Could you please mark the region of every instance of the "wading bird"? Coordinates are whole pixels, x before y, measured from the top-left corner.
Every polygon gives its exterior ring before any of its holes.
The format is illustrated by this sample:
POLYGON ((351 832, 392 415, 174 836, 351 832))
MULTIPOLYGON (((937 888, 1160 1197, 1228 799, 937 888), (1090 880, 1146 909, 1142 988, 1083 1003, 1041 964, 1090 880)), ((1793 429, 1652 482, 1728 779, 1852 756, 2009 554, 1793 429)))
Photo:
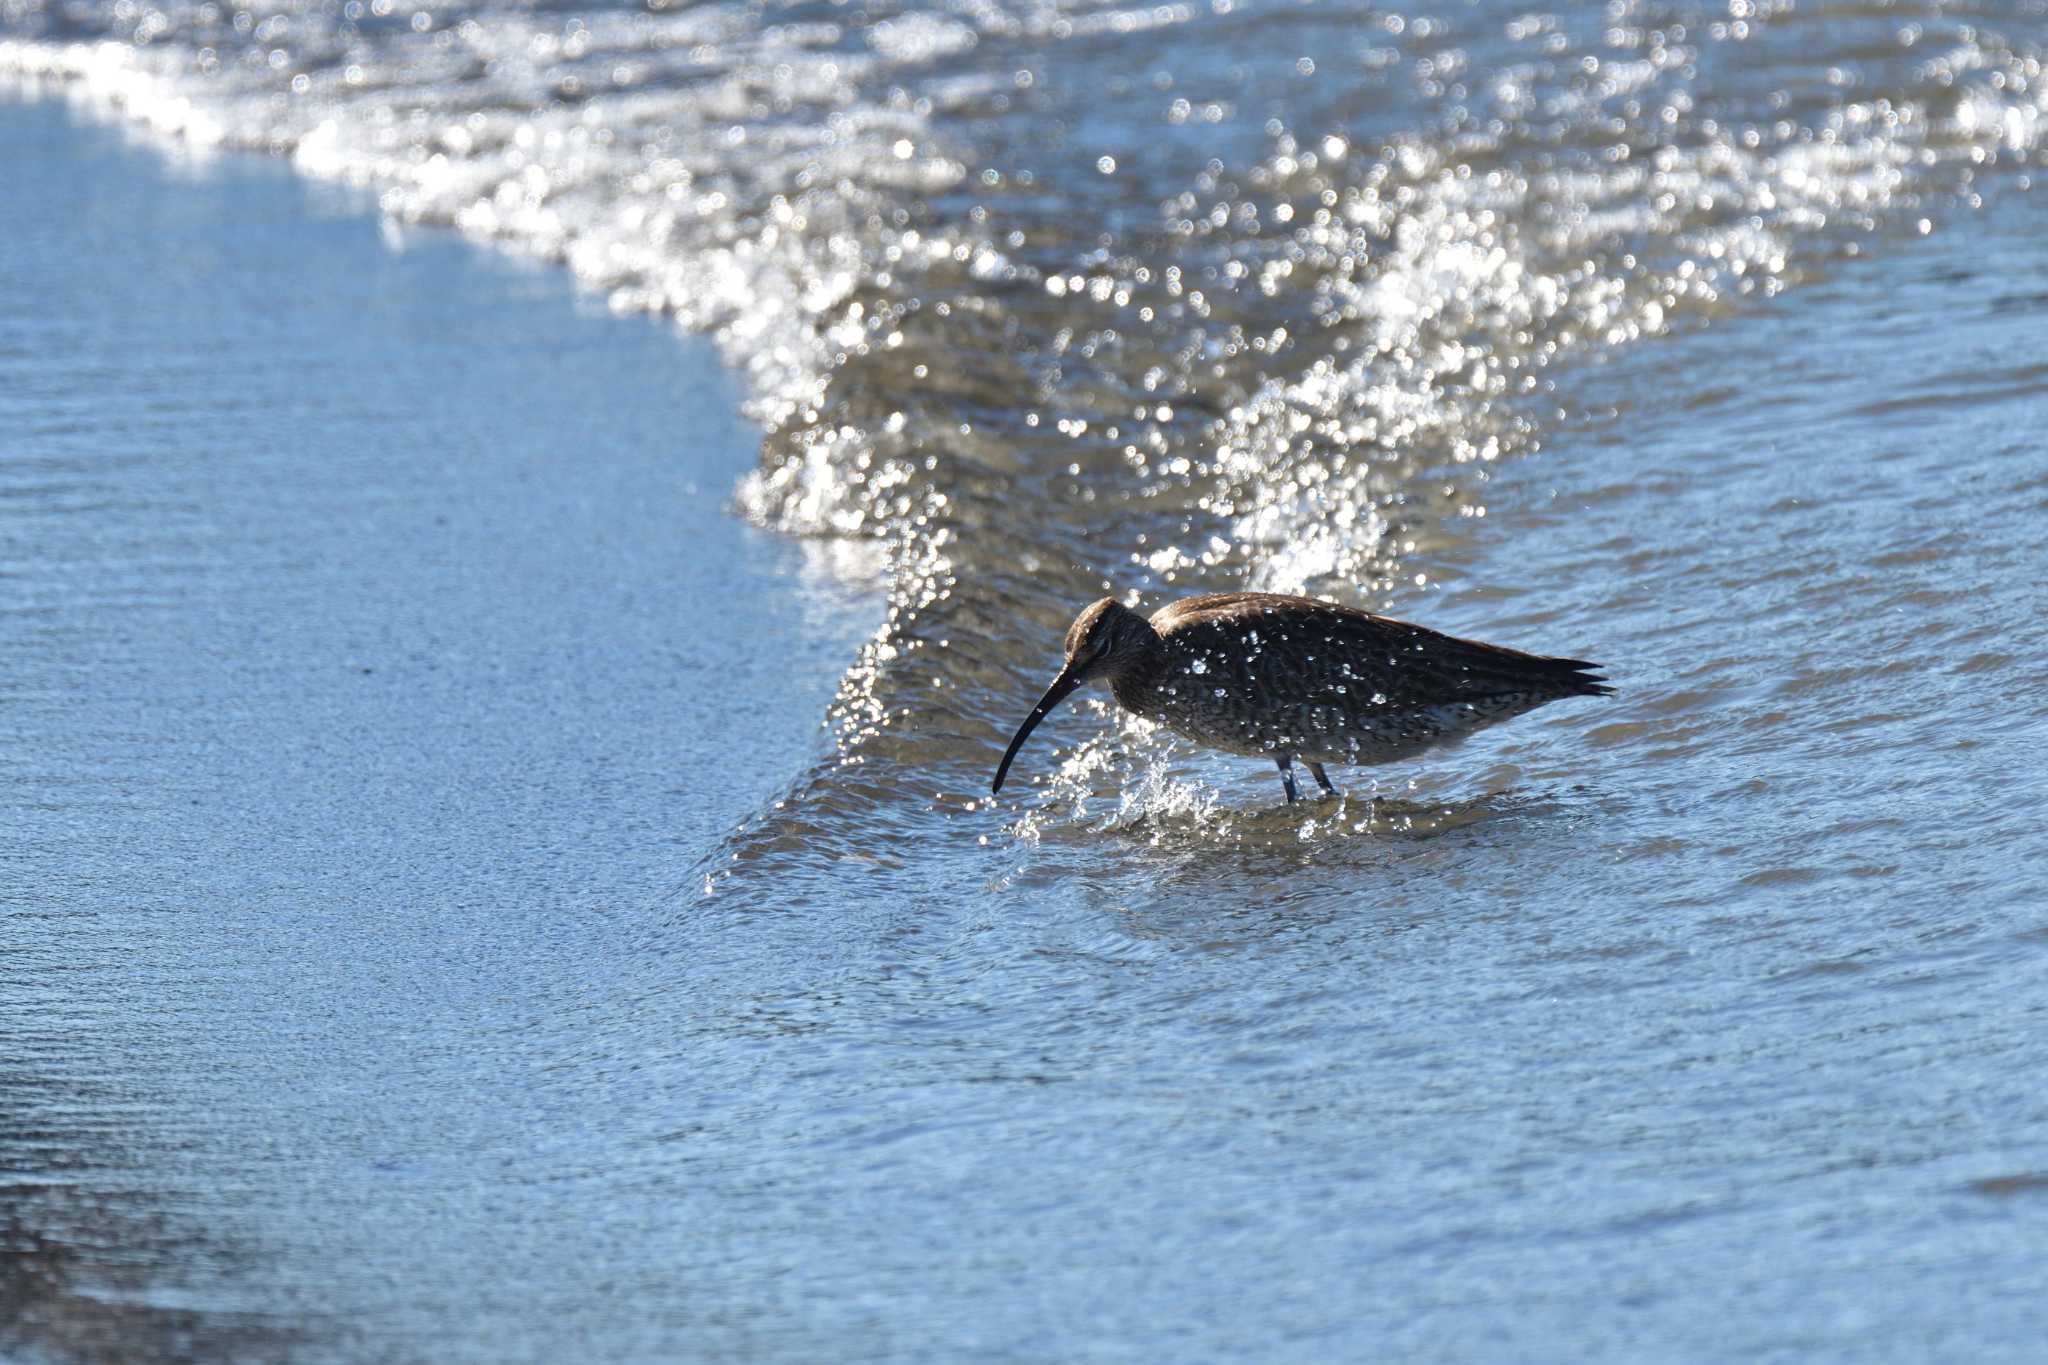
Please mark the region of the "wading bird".
POLYGON ((1299 799, 1292 762, 1302 760, 1324 792, 1335 794, 1323 763, 1381 763, 1403 759, 1560 698, 1612 694, 1592 662, 1533 655, 1461 638, 1341 605, 1295 596, 1236 591, 1175 601, 1147 619, 1110 597, 1095 602, 1079 614, 1065 637, 1065 666, 1018 729, 996 771, 991 790, 1000 791, 1014 757, 1043 716, 1084 682, 1106 678, 1119 705, 1206 746, 1276 761, 1289 802, 1299 799))

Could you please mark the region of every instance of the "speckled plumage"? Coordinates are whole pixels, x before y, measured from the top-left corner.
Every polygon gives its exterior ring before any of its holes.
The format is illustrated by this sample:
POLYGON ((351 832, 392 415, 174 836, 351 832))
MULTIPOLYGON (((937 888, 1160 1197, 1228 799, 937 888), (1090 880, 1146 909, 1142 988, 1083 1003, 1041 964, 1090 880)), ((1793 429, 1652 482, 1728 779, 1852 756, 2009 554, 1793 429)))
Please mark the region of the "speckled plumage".
POLYGON ((1406 758, 1562 697, 1610 694, 1593 663, 1530 654, 1460 638, 1356 609, 1308 598, 1258 593, 1226 593, 1183 599, 1145 618, 1107 597, 1084 610, 1067 633, 1067 665, 1012 742, 994 781, 999 789, 1010 762, 1035 723, 1077 685, 1096 678, 1107 679, 1119 705, 1198 742, 1236 754, 1270 757, 1280 766, 1290 801, 1297 794, 1290 765, 1299 758, 1330 791, 1321 763, 1379 763, 1406 758))

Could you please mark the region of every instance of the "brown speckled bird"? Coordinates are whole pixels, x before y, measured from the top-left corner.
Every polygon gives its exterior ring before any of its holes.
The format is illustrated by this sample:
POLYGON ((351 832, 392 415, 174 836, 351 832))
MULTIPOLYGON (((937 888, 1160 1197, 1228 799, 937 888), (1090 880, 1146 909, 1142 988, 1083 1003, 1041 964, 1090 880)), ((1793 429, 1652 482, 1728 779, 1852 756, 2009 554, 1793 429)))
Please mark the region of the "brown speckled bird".
POLYGON ((991 786, 999 792, 1015 755, 1040 719, 1084 682, 1106 677, 1119 705, 1206 746, 1276 761, 1290 803, 1299 797, 1291 764, 1302 759, 1324 792, 1334 793, 1323 763, 1379 763, 1403 759, 1560 698, 1612 694, 1592 662, 1539 656, 1456 637, 1357 609, 1303 597, 1237 591, 1182 599, 1146 618, 1109 597, 1093 603, 1076 618, 1065 639, 1066 665, 1010 741, 991 786))

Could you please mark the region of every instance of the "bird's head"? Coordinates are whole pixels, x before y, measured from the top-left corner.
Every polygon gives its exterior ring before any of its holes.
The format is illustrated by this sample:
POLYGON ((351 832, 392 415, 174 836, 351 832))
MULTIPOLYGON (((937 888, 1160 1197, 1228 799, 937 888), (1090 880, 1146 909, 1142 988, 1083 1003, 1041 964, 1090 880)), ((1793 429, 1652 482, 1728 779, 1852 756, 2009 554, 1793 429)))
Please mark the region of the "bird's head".
POLYGON ((1044 716, 1084 682, 1104 677, 1113 679, 1144 662, 1161 644, 1157 633, 1145 618, 1112 598, 1104 598, 1083 609, 1068 630, 1065 641, 1066 660, 1059 674, 1016 732, 999 765, 991 789, 999 792, 1012 762, 1023 743, 1044 716))
POLYGON ((1113 678, 1144 660, 1160 639, 1146 618, 1112 598, 1105 597, 1085 608, 1074 620, 1065 637, 1066 660, 1061 676, 1072 673, 1079 683, 1102 677, 1113 678))

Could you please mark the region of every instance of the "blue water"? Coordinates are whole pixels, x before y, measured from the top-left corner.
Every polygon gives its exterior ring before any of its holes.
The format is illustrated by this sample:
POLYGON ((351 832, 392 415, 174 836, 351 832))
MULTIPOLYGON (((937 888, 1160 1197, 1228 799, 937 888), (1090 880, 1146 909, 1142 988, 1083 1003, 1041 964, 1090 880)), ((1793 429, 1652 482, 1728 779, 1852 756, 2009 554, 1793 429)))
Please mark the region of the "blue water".
MULTIPOLYGON (((9 179, 34 216, 16 223, 0 289, 0 423, 10 432, 0 555, 6 566, 6 1037, 10 1349, 111 1359, 274 1355, 302 1336, 347 1340, 399 1300, 392 1283, 508 1161, 526 1162, 544 1207, 562 1145, 603 1117, 547 1094, 547 1064, 518 1040, 540 1020, 552 1030, 610 990, 649 913, 692 881, 687 864, 826 745, 817 725, 841 663, 879 611, 815 550, 746 528, 723 505, 753 446, 731 382, 701 343, 580 305, 561 276, 480 254, 443 233, 384 240, 361 195, 305 188, 282 167, 244 157, 177 164, 56 103, 0 106, 9 179)), ((516 1240, 471 1221, 429 1295, 512 1292, 489 1273, 516 1240)), ((557 1220, 537 1205, 533 1236, 554 1240, 557 1220)))
POLYGON ((1285 12, 541 13, 488 7, 378 25, 305 10, 259 35, 180 9, 160 42, 80 53, 109 17, 21 11, 0 64, 69 72, 0 107, 0 154, 18 215, 0 266, 1 1029, 0 1355, 27 1360, 2019 1360, 2038 1358, 2047 1213, 2048 696, 2038 579, 2048 488, 2048 243, 2036 181, 2040 11, 1733 16, 1642 6, 1617 18, 1285 12), (1562 703, 1412 765, 1336 772, 1345 800, 1284 805, 1274 772, 1117 722, 1102 696, 1047 721, 998 802, 985 795, 995 756, 1055 668, 1064 621, 1107 581, 1146 602, 1221 586, 1309 587, 1500 643, 1601 660, 1620 696, 1562 703))

